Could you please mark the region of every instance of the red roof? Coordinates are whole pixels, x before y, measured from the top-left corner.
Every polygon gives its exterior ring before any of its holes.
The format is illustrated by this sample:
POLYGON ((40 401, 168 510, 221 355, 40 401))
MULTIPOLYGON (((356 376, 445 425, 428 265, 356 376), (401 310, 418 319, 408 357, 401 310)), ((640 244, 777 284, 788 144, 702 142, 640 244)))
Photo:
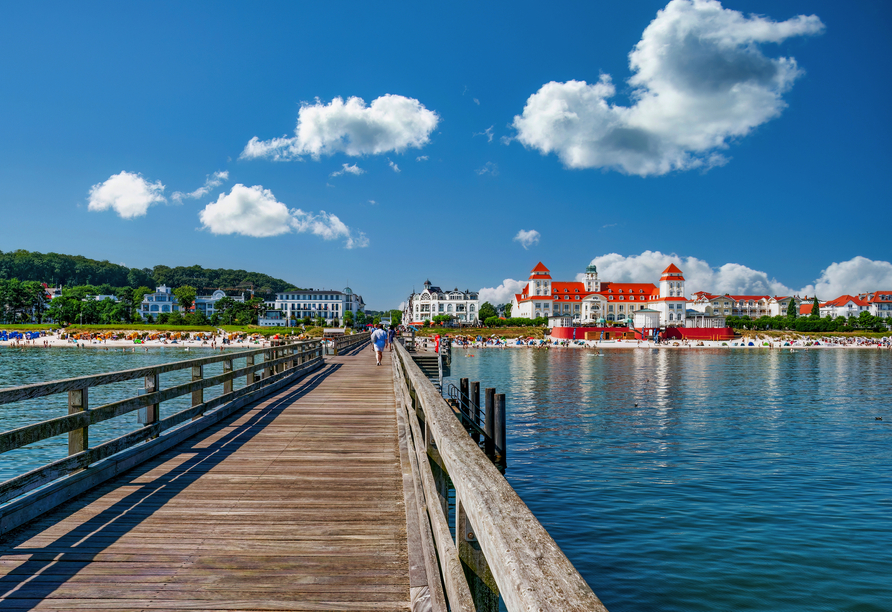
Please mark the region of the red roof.
POLYGON ((549 269, 541 262, 539 262, 532 270, 532 272, 549 272, 549 269))
POLYGON ((799 315, 811 315, 813 307, 813 303, 809 302, 800 304, 799 311, 799 315))
POLYGON ((851 302, 859 306, 867 306, 868 302, 857 297, 849 295, 844 295, 832 300, 826 302, 821 306, 843 306, 850 302, 851 302))
POLYGON ((670 264, 662 273, 662 275, 671 274, 678 274, 678 275, 682 274, 682 271, 674 264, 670 264))
POLYGON ((729 297, 733 299, 738 301, 759 300, 765 299, 766 300, 770 299, 770 296, 766 295, 730 295, 729 297))

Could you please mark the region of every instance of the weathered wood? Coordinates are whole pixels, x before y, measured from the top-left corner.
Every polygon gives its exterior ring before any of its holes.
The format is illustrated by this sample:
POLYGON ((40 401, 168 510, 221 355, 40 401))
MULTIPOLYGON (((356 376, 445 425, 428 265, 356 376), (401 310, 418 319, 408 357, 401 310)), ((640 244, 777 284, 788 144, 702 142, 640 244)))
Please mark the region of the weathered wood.
MULTIPOLYGON (((66 458, 35 469, 0 484, 0 504, 66 475, 71 471, 80 469, 124 450, 134 444, 157 437, 160 433, 167 430, 208 411, 219 407, 237 398, 249 395, 275 381, 268 379, 242 388, 235 392, 226 396, 220 396, 209 401, 174 414, 152 425, 148 426, 66 458)), ((300 375, 303 370, 292 370, 276 377, 300 375)), ((305 369, 321 364, 321 360, 305 365, 305 369)))
MULTIPOLYGON (((202 381, 203 377, 203 367, 200 363, 191 367, 191 378, 192 382, 202 381)), ((192 392, 191 397, 193 407, 198 406, 204 403, 203 394, 203 389, 198 389, 192 392)), ((192 418, 199 418, 203 414, 199 414, 192 418)))
POLYGON ((498 586, 505 605, 509 612, 532 610, 560 610, 565 611, 588 610, 607 610, 550 536, 495 467, 473 442, 448 405, 415 364, 403 346, 397 345, 394 350, 424 409, 427 427, 432 432, 439 452, 498 586))
MULTIPOLYGON (((260 353, 267 349, 252 349, 232 354, 227 354, 169 363, 146 367, 48 382, 0 389, 0 405, 30 399, 66 392, 73 390, 138 379, 153 373, 161 374, 191 367, 196 364, 207 365, 230 359, 235 359, 260 353)), ((290 346, 318 345, 318 341, 304 341, 290 346)))
POLYGON ((498 586, 478 542, 460 500, 457 497, 455 520, 456 544, 468 584, 477 612, 499 612, 499 595, 498 586))
POLYGON ((491 459, 495 460, 495 424, 494 417, 495 395, 495 388, 485 388, 484 429, 484 449, 485 455, 491 459))
MULTIPOLYGON (((233 368, 233 359, 223 360, 223 371, 224 375, 232 376, 233 368)), ((233 380, 234 379, 230 378, 224 381, 223 386, 223 394, 230 394, 233 390, 233 380)))
MULTIPOLYGON (((6 585, 0 609, 128 610, 133 609, 251 610, 268 609, 321 610, 409 610, 411 602, 424 603, 426 585, 410 587, 406 535, 407 517, 403 494, 393 380, 364 355, 336 358, 341 367, 328 367, 296 386, 290 377, 297 368, 278 374, 286 388, 219 421, 214 410, 173 433, 126 452, 136 454, 167 444, 169 436, 217 423, 128 473, 124 464, 111 468, 113 459, 49 487, 60 495, 63 482, 83 481, 109 469, 120 476, 8 537, 0 548, 0 579, 6 585)), ((278 384, 273 376, 258 383, 262 390, 278 384)), ((311 368, 322 363, 318 358, 304 367, 311 368)))
POLYGON ((418 501, 423 504, 427 519, 423 520, 423 524, 429 523, 436 547, 446 593, 450 609, 454 611, 464 611, 473 612, 475 608, 458 555, 458 551, 452 539, 447 518, 440 503, 427 455, 427 450, 417 418, 413 413, 406 413, 406 418, 409 425, 407 440, 411 455, 414 451, 416 461, 414 464, 421 491, 418 501))
POLYGON ((506 413, 506 409, 505 394, 495 394, 494 415, 494 439, 495 451, 497 456, 503 465, 507 462, 506 413))
MULTIPOLYGON (((84 426, 80 428, 70 431, 68 438, 68 454, 73 455, 80 453, 88 448, 89 444, 88 435, 88 426, 84 426)), ((70 390, 68 393, 68 410, 69 414, 75 414, 88 411, 88 388, 70 390)))
MULTIPOLYGON (((474 381, 470 383, 470 398, 471 412, 473 416, 473 423, 478 426, 481 422, 480 399, 480 381, 474 381)), ((472 438, 476 443, 480 443, 480 433, 476 430, 471 433, 472 438)))
MULTIPOLYGON (((263 363, 253 365, 253 356, 248 356, 249 362, 246 367, 219 375, 185 383, 159 391, 129 398, 91 409, 85 412, 79 412, 0 433, 0 454, 10 450, 123 415, 134 410, 153 405, 199 390, 226 383, 243 375, 252 376, 256 370, 265 367, 263 363)), ((158 377, 159 373, 150 373, 145 377, 158 377)), ((316 351, 306 351, 311 354, 316 351)))

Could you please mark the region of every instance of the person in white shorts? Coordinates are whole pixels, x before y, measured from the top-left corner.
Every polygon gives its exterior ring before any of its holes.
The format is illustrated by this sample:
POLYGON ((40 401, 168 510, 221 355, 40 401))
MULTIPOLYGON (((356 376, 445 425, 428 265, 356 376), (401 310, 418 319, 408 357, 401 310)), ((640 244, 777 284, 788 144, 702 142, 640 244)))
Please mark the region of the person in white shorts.
POLYGON ((383 324, 378 323, 375 330, 372 332, 370 337, 372 345, 374 349, 376 360, 376 365, 380 367, 382 358, 383 352, 387 345, 387 334, 383 329, 383 324))

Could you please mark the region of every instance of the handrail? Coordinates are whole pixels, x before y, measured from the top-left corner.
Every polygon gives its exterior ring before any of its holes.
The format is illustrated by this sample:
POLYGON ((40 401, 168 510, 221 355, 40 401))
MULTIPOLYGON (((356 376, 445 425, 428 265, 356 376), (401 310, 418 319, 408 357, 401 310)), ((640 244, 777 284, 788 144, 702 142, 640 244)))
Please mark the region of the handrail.
POLYGON ((434 453, 448 474, 455 488, 457 513, 463 512, 473 531, 472 537, 481 549, 507 609, 511 612, 534 610, 592 610, 606 612, 605 607, 544 528, 497 469, 468 435, 450 407, 420 370, 403 346, 397 345, 395 349, 399 362, 399 370, 408 389, 407 393, 413 401, 415 414, 422 413, 427 454, 434 453))
POLYGON ((314 340, 163 364, 141 368, 8 388, 0 390, 0 405, 67 392, 69 414, 0 433, 0 454, 65 433, 69 433, 69 452, 67 457, 39 467, 0 483, 0 504, 99 461, 141 442, 158 437, 162 432, 251 393, 276 381, 314 368, 322 363, 321 342, 314 340), (144 410, 139 417, 144 426, 124 435, 92 447, 88 446, 88 426, 135 411, 144 410), (92 387, 144 377, 145 393, 92 408, 88 406, 88 390, 92 387), (192 406, 161 420, 160 402, 192 394, 192 406), (160 374, 184 369, 192 369, 192 381, 160 390, 160 374), (223 374, 205 378, 203 366, 223 361, 223 374), (203 389, 223 384, 223 394, 204 402, 203 389), (233 391, 233 379, 247 376, 246 386, 233 391), (245 359, 245 367, 233 369, 235 359, 245 359), (254 363, 254 356, 263 353, 264 361, 254 363))
POLYGON ((369 340, 370 336, 370 332, 361 332, 357 334, 340 336, 333 338, 334 354, 337 355, 344 350, 361 344, 369 340))

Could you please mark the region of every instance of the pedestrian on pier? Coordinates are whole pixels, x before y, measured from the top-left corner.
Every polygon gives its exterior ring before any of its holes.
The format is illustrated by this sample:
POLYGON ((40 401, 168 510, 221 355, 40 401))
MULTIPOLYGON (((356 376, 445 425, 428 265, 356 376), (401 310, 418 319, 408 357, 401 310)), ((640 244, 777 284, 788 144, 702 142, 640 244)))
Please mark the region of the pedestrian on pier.
POLYGON ((384 349, 385 349, 388 343, 387 338, 387 334, 383 329, 383 325, 379 323, 375 325, 376 329, 372 332, 370 337, 375 354, 376 360, 376 365, 380 367, 384 349))

